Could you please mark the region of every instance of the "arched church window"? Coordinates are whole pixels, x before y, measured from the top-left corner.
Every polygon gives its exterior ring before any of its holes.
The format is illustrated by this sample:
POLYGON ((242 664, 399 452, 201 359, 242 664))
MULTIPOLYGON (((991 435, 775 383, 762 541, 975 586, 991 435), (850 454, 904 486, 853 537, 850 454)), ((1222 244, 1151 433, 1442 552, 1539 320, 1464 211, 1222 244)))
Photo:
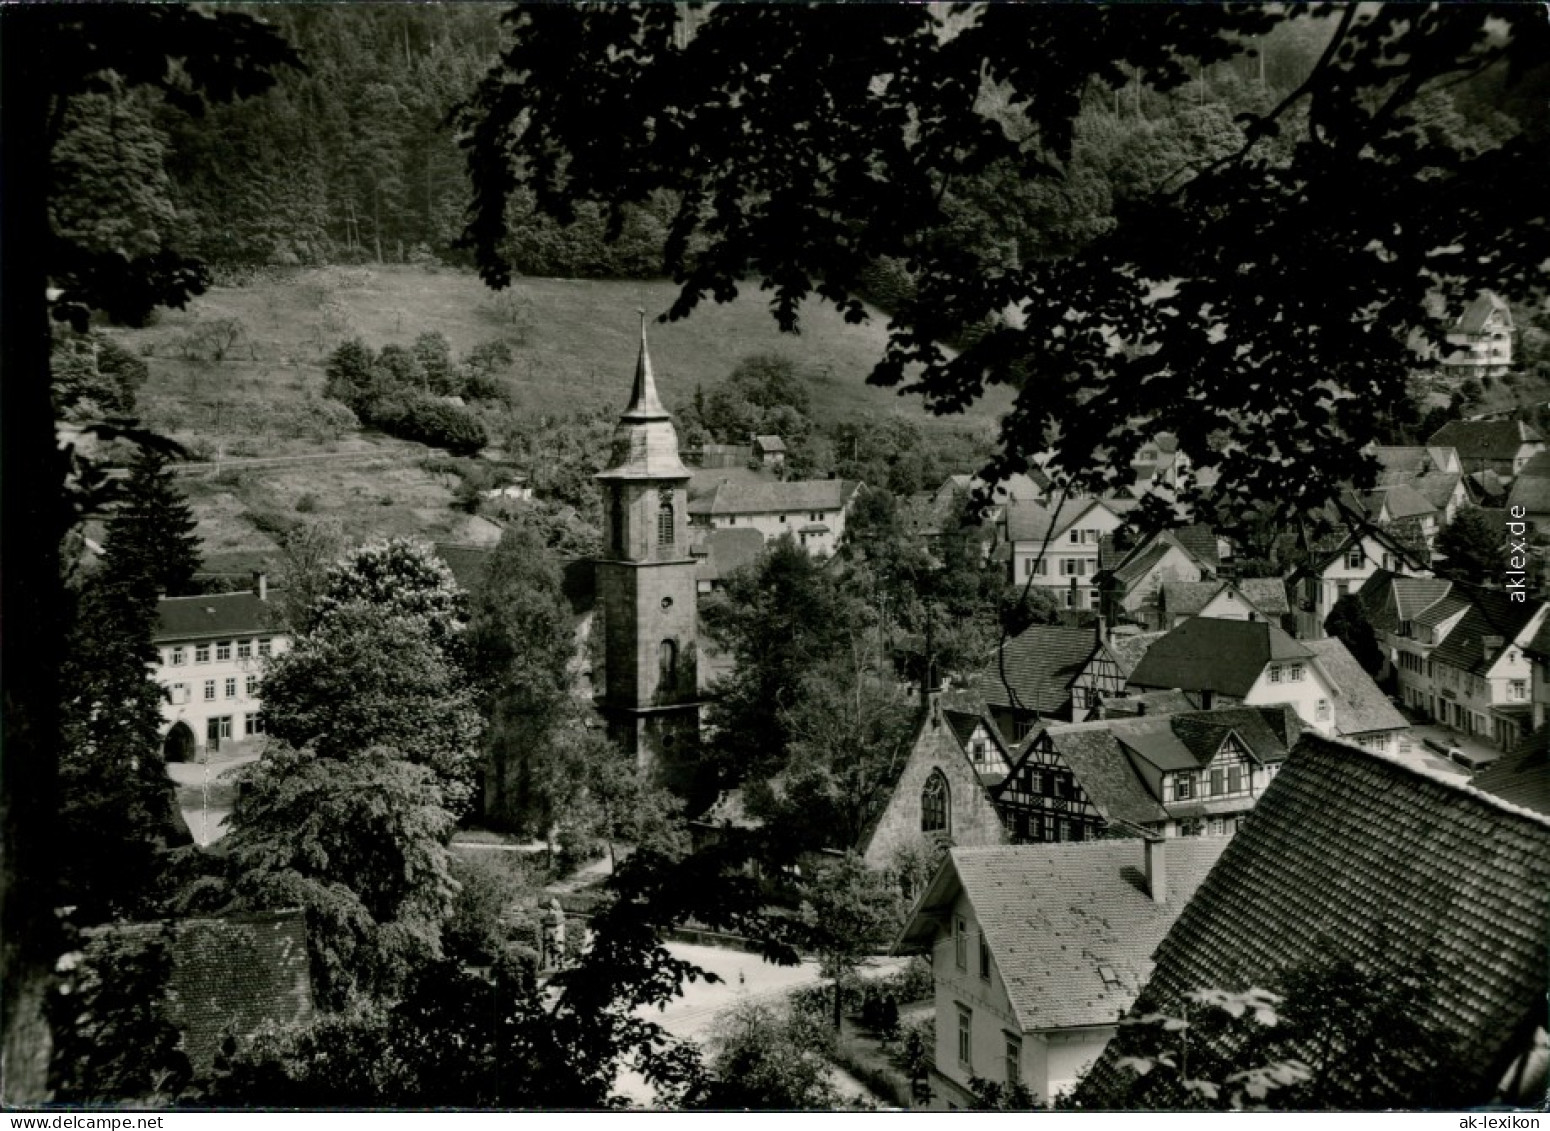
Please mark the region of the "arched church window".
POLYGON ((611 524, 614 549, 619 556, 624 556, 626 549, 625 509, 621 492, 617 490, 613 493, 611 513, 611 524))
POLYGON ((664 489, 660 494, 660 502, 658 516, 658 544, 662 546, 672 546, 675 541, 675 511, 672 492, 664 489))
POLYGON ((923 788, 921 796, 921 828, 924 833, 950 833, 950 790, 947 780, 940 770, 934 770, 923 788))
POLYGON ((664 639, 659 646, 659 656, 660 684, 666 687, 670 687, 676 682, 677 670, 678 649, 675 641, 671 639, 664 639))

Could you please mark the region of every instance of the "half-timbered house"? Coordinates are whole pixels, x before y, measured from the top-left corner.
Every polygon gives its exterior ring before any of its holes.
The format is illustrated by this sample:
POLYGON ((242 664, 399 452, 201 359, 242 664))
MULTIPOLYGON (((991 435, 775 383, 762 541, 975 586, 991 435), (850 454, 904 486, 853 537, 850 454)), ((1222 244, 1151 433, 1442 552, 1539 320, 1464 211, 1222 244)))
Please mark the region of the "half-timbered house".
POLYGON ((1016 745, 1028 736, 1041 720, 1080 721, 1092 716, 1102 698, 1124 694, 1131 665, 1128 652, 1110 645, 1099 629, 1085 629, 1054 625, 1035 625, 1005 644, 980 678, 978 689, 990 708, 993 723, 1016 745))
POLYGON ((1014 843, 1090 840, 1113 825, 1165 835, 1230 835, 1270 782, 1302 727, 1290 706, 1234 708, 1051 726, 1035 737, 1005 780, 991 794, 1014 843))

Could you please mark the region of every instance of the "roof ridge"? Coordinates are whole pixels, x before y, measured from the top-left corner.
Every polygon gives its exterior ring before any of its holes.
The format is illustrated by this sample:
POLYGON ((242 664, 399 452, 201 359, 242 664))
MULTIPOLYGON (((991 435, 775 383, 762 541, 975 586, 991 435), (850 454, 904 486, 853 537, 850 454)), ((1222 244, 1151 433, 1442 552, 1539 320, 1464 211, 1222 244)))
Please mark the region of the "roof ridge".
POLYGON ((1493 808, 1512 815, 1526 818, 1550 830, 1550 814, 1518 805, 1474 786, 1450 773, 1408 763, 1396 755, 1366 748, 1342 738, 1322 735, 1315 732, 1305 732, 1304 739, 1336 744, 1344 748, 1359 751, 1375 760, 1405 771, 1413 776, 1445 786, 1461 794, 1489 804, 1493 808))

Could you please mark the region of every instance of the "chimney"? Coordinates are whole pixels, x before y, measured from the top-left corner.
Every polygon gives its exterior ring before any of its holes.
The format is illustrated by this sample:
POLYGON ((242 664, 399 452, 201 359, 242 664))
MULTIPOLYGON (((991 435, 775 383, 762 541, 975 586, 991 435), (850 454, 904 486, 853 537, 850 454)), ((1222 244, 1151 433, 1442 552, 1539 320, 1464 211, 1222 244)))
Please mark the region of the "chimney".
POLYGON ((1146 880, 1148 893, 1155 903, 1165 903, 1167 898, 1166 840, 1163 836, 1148 836, 1144 843, 1146 880))
POLYGON ((1502 650, 1505 644, 1505 637, 1498 635, 1489 635, 1482 637, 1483 659, 1489 661, 1502 650))
POLYGON ((253 575, 253 587, 256 594, 261 602, 267 601, 267 573, 263 571, 255 571, 253 575))

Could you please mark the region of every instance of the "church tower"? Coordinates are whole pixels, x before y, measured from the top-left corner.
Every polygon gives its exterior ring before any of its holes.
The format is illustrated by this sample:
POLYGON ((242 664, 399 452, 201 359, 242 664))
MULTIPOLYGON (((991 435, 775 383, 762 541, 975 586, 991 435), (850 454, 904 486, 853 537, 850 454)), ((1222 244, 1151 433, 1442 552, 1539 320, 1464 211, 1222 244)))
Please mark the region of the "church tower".
POLYGON ((604 548, 596 566, 596 583, 604 637, 605 664, 601 705, 613 736, 643 765, 657 765, 666 770, 692 755, 699 733, 695 564, 687 540, 687 490, 690 474, 680 460, 676 430, 657 393, 646 338, 645 315, 642 310, 640 348, 631 398, 615 429, 609 466, 597 476, 604 493, 604 548))

